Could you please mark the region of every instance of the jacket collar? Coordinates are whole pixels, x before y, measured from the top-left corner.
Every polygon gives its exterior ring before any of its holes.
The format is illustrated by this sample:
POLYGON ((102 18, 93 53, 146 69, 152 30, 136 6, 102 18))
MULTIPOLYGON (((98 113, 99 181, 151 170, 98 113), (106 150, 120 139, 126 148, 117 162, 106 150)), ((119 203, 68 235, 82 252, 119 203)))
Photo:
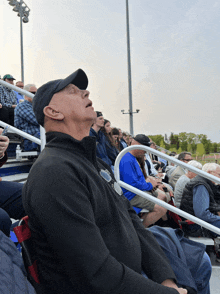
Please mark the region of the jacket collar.
POLYGON ((89 136, 85 137, 80 141, 77 140, 71 136, 67 134, 59 132, 50 132, 46 133, 46 139, 47 143, 45 147, 53 148, 57 148, 63 150, 60 152, 64 152, 66 151, 70 152, 74 154, 78 153, 85 157, 90 161, 97 167, 98 167, 96 157, 96 139, 93 137, 89 136))

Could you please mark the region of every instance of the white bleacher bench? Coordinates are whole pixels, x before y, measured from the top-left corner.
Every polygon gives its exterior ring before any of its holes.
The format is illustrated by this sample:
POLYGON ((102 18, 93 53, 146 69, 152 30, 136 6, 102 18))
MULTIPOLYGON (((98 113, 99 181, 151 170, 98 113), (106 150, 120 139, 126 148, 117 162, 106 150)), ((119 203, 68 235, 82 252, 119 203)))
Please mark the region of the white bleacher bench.
POLYGON ((206 237, 188 237, 189 239, 196 242, 201 243, 207 246, 208 245, 214 245, 214 240, 210 238, 206 237))

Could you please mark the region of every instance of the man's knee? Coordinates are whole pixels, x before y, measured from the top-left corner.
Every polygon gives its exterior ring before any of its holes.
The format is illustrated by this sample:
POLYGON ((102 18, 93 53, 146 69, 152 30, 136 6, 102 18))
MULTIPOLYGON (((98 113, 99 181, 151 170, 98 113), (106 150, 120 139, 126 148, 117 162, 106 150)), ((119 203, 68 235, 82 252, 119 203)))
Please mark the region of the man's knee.
POLYGON ((166 214, 167 210, 167 209, 156 204, 155 204, 153 212, 157 213, 161 215, 162 215, 166 214))

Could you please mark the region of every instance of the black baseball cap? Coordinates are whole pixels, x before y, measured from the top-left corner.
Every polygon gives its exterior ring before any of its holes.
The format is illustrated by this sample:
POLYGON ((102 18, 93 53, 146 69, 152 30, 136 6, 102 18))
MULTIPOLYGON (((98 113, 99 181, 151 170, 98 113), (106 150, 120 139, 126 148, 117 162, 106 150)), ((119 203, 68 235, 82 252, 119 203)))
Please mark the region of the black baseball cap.
POLYGON ((133 139, 142 145, 148 146, 152 145, 151 144, 149 137, 143 134, 139 134, 137 135, 133 138, 133 139))
POLYGON ((98 111, 96 111, 97 117, 97 118, 101 116, 103 116, 102 112, 98 111))
POLYGON ((51 81, 41 86, 37 91, 33 99, 32 104, 35 115, 38 122, 41 126, 44 126, 44 115, 43 110, 45 106, 49 105, 50 102, 54 94, 62 90, 67 86, 70 84, 72 84, 78 87, 79 89, 84 90, 87 88, 88 84, 88 80, 87 76, 83 70, 82 69, 78 69, 78 70, 74 72, 66 78, 64 79, 60 79, 51 81))

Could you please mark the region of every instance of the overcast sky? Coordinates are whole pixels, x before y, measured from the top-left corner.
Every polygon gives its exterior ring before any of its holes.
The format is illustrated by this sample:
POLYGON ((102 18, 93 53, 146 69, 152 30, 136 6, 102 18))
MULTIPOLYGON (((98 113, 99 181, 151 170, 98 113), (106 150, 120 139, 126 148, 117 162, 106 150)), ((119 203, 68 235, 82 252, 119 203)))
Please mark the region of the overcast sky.
MULTIPOLYGON (((214 142, 220 142, 220 17, 220 1, 210 0, 129 0, 130 22, 131 54, 133 101, 133 110, 140 109, 139 113, 134 115, 134 133, 157 134, 188 132, 201 133, 205 134, 214 142)), ((45 0, 24 0, 31 10, 28 24, 23 24, 24 50, 24 69, 25 83, 35 83, 38 87, 49 80, 66 77, 78 68, 82 68, 87 74, 89 78, 90 97, 96 110, 102 111, 105 118, 111 121, 112 126, 119 127, 125 131, 129 131, 129 115, 121 115, 121 109, 128 111, 129 107, 128 97, 125 0, 63 0, 59 1, 45 0)), ((0 23, 1 29, 0 48, 0 76, 8 73, 13 75, 17 80, 21 80, 20 49, 20 21, 7 0, 0 0, 0 23)))

